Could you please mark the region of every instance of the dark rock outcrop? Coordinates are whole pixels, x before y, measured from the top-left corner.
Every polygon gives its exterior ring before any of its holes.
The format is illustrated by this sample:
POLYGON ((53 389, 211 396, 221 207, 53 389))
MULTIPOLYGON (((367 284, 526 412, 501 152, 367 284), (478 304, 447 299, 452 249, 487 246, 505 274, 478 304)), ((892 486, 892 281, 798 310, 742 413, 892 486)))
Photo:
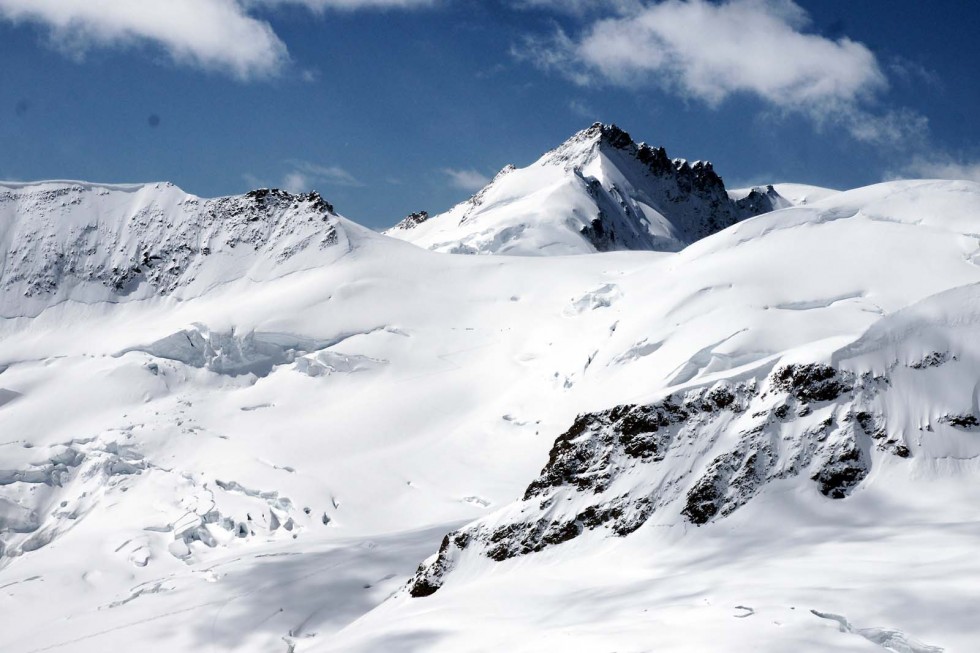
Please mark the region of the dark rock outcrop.
POLYGON ((403 230, 412 229, 416 227, 429 219, 429 215, 428 212, 423 210, 411 213, 393 227, 393 229, 398 229, 403 230))
MULTIPOLYGON (((829 365, 812 363, 777 366, 768 376, 736 382, 722 382, 670 395, 652 405, 624 405, 578 416, 566 432, 559 435, 540 474, 528 486, 520 501, 450 535, 434 562, 422 566, 409 586, 412 595, 426 595, 436 591, 461 555, 482 555, 496 561, 532 554, 597 530, 616 537, 628 536, 660 510, 698 526, 726 517, 753 499, 769 482, 801 476, 813 481, 818 492, 831 500, 845 499, 859 487, 871 470, 873 449, 902 458, 912 455, 907 443, 890 435, 881 395, 891 389, 887 377, 858 376, 829 365)), ((947 423, 962 428, 980 427, 980 421, 971 415, 950 417, 947 423)))
POLYGON ((784 200, 777 192, 772 185, 768 185, 764 188, 752 188, 747 196, 734 201, 735 208, 741 219, 752 217, 776 210, 784 200))

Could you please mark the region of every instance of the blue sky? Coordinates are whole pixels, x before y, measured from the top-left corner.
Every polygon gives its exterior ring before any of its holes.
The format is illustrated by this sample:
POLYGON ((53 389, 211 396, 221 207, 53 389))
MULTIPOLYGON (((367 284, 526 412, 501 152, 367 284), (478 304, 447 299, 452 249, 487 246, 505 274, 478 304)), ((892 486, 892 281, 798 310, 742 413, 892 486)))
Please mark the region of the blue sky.
POLYGON ((772 181, 797 181, 845 189, 901 175, 980 179, 980 88, 979 2, 899 0, 664 0, 172 0, 150 3, 104 0, 96 11, 88 0, 0 0, 0 179, 64 178, 116 182, 168 180, 199 196, 229 195, 263 185, 318 190, 350 218, 374 227, 386 226, 413 210, 441 211, 470 194, 505 164, 526 165, 592 121, 615 122, 640 140, 664 146, 673 157, 711 159, 730 187, 772 181))

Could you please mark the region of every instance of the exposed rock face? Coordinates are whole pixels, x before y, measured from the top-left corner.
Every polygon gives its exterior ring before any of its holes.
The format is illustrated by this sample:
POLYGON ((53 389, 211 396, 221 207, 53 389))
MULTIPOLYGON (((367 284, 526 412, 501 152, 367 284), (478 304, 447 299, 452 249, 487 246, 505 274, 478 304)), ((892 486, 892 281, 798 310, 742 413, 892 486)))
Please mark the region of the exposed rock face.
MULTIPOLYGON (((765 377, 715 384, 671 395, 652 405, 621 405, 608 410, 580 415, 568 430, 556 439, 546 464, 519 502, 447 536, 435 558, 421 566, 408 588, 414 597, 435 593, 462 555, 481 555, 497 561, 530 554, 575 538, 588 531, 605 531, 611 536, 628 536, 658 511, 667 511, 696 526, 721 519, 745 505, 769 483, 802 475, 812 480, 819 492, 830 499, 845 499, 859 486, 872 468, 871 450, 906 458, 911 454, 905 442, 892 436, 881 407, 882 394, 889 392, 889 379, 868 375, 858 378, 853 374, 825 364, 780 365, 765 377)), ((957 417, 956 424, 968 424, 968 419, 957 417)))
POLYGON ((804 365, 788 365, 779 369, 772 380, 776 389, 789 393, 801 402, 824 401, 832 401, 843 393, 851 390, 850 384, 833 368, 827 365, 808 364, 804 365))

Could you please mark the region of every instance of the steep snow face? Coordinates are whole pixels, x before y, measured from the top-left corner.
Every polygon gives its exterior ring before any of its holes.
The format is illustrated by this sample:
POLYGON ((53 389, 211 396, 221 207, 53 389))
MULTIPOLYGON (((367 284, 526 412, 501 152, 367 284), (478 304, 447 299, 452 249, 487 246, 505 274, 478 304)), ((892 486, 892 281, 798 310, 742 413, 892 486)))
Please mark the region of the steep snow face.
POLYGON ((483 191, 439 216, 413 214, 385 233, 435 251, 471 254, 510 254, 536 256, 620 250, 674 251, 743 219, 787 205, 774 190, 732 200, 710 163, 669 159, 664 149, 637 143, 622 129, 597 123, 577 134, 527 168, 505 167, 483 191))
POLYGON ((150 293, 140 302, 114 292, 104 301, 63 301, 30 318, 0 320, 0 596, 1 650, 150 651, 604 650, 727 651, 846 650, 973 651, 980 570, 980 455, 977 426, 980 186, 963 182, 895 182, 846 192, 745 220, 675 253, 626 251, 571 257, 444 256, 336 220, 349 247, 303 250, 323 264, 260 275, 239 266, 215 271, 222 284, 150 293))
POLYGON ((257 190, 242 196, 206 200, 191 196, 169 183, 122 186, 99 185, 76 182, 45 182, 34 184, 0 183, 0 317, 34 315, 45 307, 67 299, 86 302, 145 298, 157 294, 196 295, 215 285, 246 276, 257 279, 266 279, 325 263, 347 251, 349 240, 332 207, 317 194, 295 195, 276 190, 257 190))

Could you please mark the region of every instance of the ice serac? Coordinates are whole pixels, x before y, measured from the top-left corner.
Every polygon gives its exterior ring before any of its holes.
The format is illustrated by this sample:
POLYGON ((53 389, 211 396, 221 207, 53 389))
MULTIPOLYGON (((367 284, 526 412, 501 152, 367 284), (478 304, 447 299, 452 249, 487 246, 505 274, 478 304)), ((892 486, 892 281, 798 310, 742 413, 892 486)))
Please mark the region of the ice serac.
POLYGON ((345 230, 330 204, 316 193, 297 195, 274 189, 255 190, 240 196, 204 199, 187 194, 172 184, 112 185, 54 181, 31 184, 0 184, 0 293, 3 317, 31 315, 54 303, 68 299, 87 302, 145 298, 153 295, 198 294, 213 286, 247 276, 255 280, 270 279, 292 271, 321 265, 346 251, 349 244, 345 230))
POLYGON ((620 250, 675 251, 746 218, 789 205, 774 188, 754 190, 736 200, 730 197, 722 180, 709 162, 669 158, 664 148, 635 142, 629 134, 616 126, 597 123, 580 132, 526 168, 505 167, 482 191, 443 214, 431 217, 413 214, 385 233, 436 251, 472 254, 548 255, 620 250))

